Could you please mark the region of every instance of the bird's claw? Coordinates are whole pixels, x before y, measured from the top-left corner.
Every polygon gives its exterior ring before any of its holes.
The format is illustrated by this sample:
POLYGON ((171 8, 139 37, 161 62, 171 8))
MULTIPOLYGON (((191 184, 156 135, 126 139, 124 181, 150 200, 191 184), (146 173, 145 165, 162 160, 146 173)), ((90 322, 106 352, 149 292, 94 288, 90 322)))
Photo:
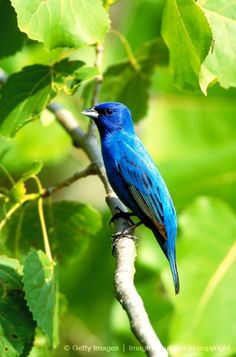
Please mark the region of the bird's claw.
POLYGON ((135 230, 135 228, 136 228, 142 224, 144 223, 142 221, 138 221, 140 222, 134 223, 134 224, 123 231, 122 232, 118 232, 112 235, 113 238, 118 239, 122 238, 123 237, 133 237, 133 235, 129 234, 135 230))
POLYGON ((122 238, 123 237, 129 237, 129 236, 133 237, 133 235, 129 234, 133 231, 134 227, 135 226, 132 226, 128 228, 121 232, 118 232, 112 235, 113 238, 118 239, 122 238))
POLYGON ((110 225, 117 219, 121 218, 126 219, 132 224, 132 226, 135 224, 131 218, 129 218, 136 215, 134 214, 129 212, 125 212, 123 211, 118 207, 116 207, 116 210, 120 211, 116 213, 115 213, 111 219, 110 218, 109 225, 110 225))

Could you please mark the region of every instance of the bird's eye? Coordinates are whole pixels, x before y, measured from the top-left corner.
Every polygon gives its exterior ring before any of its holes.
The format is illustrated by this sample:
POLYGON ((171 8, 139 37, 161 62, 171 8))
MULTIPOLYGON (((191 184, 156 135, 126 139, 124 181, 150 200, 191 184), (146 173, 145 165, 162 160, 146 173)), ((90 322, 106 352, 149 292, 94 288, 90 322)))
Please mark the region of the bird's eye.
POLYGON ((107 109, 106 109, 105 113, 109 115, 112 114, 112 110, 113 109, 109 108, 107 109))

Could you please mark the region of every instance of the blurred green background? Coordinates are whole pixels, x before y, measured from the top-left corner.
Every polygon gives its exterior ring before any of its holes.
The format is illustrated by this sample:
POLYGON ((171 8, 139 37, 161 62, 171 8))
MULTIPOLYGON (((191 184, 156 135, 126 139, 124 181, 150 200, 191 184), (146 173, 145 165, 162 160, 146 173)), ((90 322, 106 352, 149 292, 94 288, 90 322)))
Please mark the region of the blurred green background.
MULTIPOLYGON (((151 233, 145 228, 138 228, 136 233, 139 238, 136 279, 136 286, 143 299, 153 325, 164 345, 169 347, 173 356, 232 356, 236 355, 236 291, 235 286, 236 266, 235 262, 236 254, 235 240, 236 236, 236 89, 225 90, 216 84, 210 88, 206 98, 200 92, 188 93, 174 88, 170 71, 165 67, 157 67, 152 77, 147 116, 137 124, 136 130, 158 166, 169 188, 177 211, 179 226, 177 244, 177 256, 181 286, 180 294, 175 297, 168 265, 151 233)), ((106 206, 103 186, 97 177, 90 177, 79 181, 55 195, 54 200, 76 200, 90 204, 101 212, 103 224, 99 234, 87 239, 84 249, 71 263, 60 266, 60 286, 64 309, 60 324, 61 342, 56 351, 48 354, 60 357, 86 356, 85 346, 101 346, 102 352, 91 351, 90 356, 108 355, 116 356, 127 355, 142 356, 143 352, 132 349, 139 346, 132 335, 126 315, 113 296, 113 277, 115 261, 111 253, 111 229, 108 224, 110 215, 106 206)), ((87 164, 87 159, 81 151, 72 147, 70 139, 50 113, 45 112, 40 120, 26 125, 12 140, 0 140, 0 152, 9 149, 1 161, 16 179, 33 160, 42 160, 45 165, 40 177, 46 188, 66 178, 87 164)), ((111 8, 112 26, 126 36, 134 53, 145 42, 160 35, 161 19, 164 1, 156 0, 120 1, 111 8)), ((60 56, 60 50, 46 52, 40 44, 28 42, 22 51, 14 56, 0 60, 0 66, 10 74, 31 63, 50 63, 60 56)), ((126 50, 114 32, 106 37, 104 67, 126 58, 126 50)), ((80 110, 86 105, 79 92, 71 98, 59 94, 57 101, 62 103, 76 115, 82 127, 87 127, 87 120, 80 115, 80 110)), ((84 49, 71 53, 71 58, 85 59, 93 64, 93 53, 91 49, 84 49)), ((7 180, 1 171, 0 176, 0 186, 6 185, 7 180)))

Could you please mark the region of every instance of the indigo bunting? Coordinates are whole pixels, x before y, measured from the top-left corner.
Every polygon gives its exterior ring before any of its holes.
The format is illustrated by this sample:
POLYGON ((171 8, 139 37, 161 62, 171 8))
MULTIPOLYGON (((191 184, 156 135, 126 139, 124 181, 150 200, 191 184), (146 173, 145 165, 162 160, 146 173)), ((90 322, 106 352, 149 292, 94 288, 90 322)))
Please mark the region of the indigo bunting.
POLYGON ((108 179, 113 189, 119 198, 132 212, 136 216, 152 231, 169 262, 172 274, 176 295, 179 291, 179 280, 176 262, 176 254, 175 245, 177 226, 176 215, 172 200, 165 183, 153 161, 145 149, 142 143, 135 133, 131 113, 127 107, 121 103, 115 102, 108 102, 95 105, 93 108, 83 110, 83 114, 93 119, 99 131, 101 139, 102 154, 108 179))

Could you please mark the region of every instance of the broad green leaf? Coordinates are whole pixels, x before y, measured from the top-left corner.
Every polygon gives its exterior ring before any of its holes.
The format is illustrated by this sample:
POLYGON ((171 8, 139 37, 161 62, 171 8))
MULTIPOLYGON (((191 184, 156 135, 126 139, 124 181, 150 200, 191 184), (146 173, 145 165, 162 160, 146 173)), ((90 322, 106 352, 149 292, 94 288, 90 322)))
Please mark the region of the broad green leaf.
MULTIPOLYGON (((236 87, 236 65, 235 67, 236 59, 236 3, 232 1, 231 2, 222 0, 215 1, 213 0, 201 0, 197 2, 202 8, 211 26, 214 40, 212 48, 203 64, 211 74, 211 76, 217 78, 222 87, 227 88, 232 87, 236 87)), ((207 84, 211 83, 212 79, 211 77, 207 84)))
POLYGON ((53 84, 56 91, 63 90, 69 95, 73 94, 78 87, 82 81, 86 81, 94 78, 97 74, 97 69, 94 67, 90 67, 86 65, 81 61, 69 61, 67 57, 61 61, 57 63, 53 66, 54 76, 55 74, 55 80, 53 84))
POLYGON ((158 39, 145 45, 139 52, 136 57, 109 67, 105 73, 100 95, 100 101, 109 101, 109 100, 122 102, 128 106, 131 110, 134 120, 142 119, 145 116, 147 109, 149 95, 148 90, 150 86, 150 78, 156 65, 161 65, 166 62, 168 56, 166 47, 161 40, 158 39))
POLYGON ((26 32, 29 38, 44 43, 47 48, 51 49, 59 47, 69 47, 76 48, 90 45, 103 40, 104 36, 109 28, 109 20, 107 12, 104 9, 100 0, 89 0, 91 1, 81 0, 71 1, 63 0, 59 1, 53 0, 34 0, 30 1, 24 0, 10 0, 16 11, 18 20, 18 25, 21 31, 26 32))
POLYGON ((22 284, 21 280, 22 268, 17 260, 8 258, 5 256, 0 256, 0 355, 3 357, 10 357, 27 356, 26 351, 29 351, 32 345, 35 327, 34 322, 26 304, 24 297, 24 293, 22 289, 22 284))
MULTIPOLYGON (((44 204, 44 211, 47 229, 52 250, 56 257, 60 261, 65 262, 78 256, 83 253, 88 244, 89 238, 97 232, 101 226, 101 216, 97 211, 88 205, 70 201, 63 201, 50 204, 44 204)), ((7 242, 8 247, 13 251, 20 251, 26 254, 30 248, 43 249, 43 244, 41 228, 38 215, 37 204, 32 202, 25 205, 22 209, 15 213, 5 226, 3 233, 7 242)))
POLYGON ((211 45, 212 39, 211 30, 203 12, 194 0, 167 0, 163 15, 162 32, 163 37, 170 51, 170 65, 173 72, 174 81, 175 85, 182 89, 189 90, 193 90, 200 89, 199 84, 199 76, 201 65, 208 53, 211 45))
POLYGON ((32 249, 26 257, 23 272, 23 281, 26 300, 34 319, 38 325, 48 337, 51 346, 56 347, 58 343, 58 284, 56 272, 56 268, 53 262, 49 261, 48 257, 40 250, 36 251, 32 249))
POLYGON ((11 136, 15 135, 17 131, 27 123, 38 117, 41 112, 51 100, 62 89, 67 92, 73 92, 82 80, 76 76, 79 76, 79 70, 84 63, 80 61, 68 61, 68 59, 64 59, 53 66, 36 65, 25 67, 22 71, 10 76, 6 84, 1 88, 0 95, 0 135, 7 136, 11 136))
POLYGON ((207 91, 208 87, 210 84, 214 84, 217 80, 216 75, 211 72, 205 65, 205 60, 204 62, 201 66, 199 78, 199 84, 202 92, 206 95, 207 95, 207 91))
POLYGON ((112 101, 116 101, 121 102, 128 106, 132 112, 133 118, 136 121, 144 117, 147 110, 148 94, 147 90, 150 85, 150 81, 148 77, 142 77, 142 74, 138 70, 134 68, 130 62, 123 62, 125 63, 110 66, 104 76, 104 81, 102 85, 102 89, 100 95, 100 102, 109 101, 112 97, 112 101))
POLYGON ((26 37, 22 32, 20 32, 17 26, 17 21, 15 11, 11 5, 9 0, 0 0, 0 29, 1 39, 0 54, 0 58, 9 56, 20 50, 26 37))
MULTIPOLYGON (((236 245, 235 241, 236 231, 236 215, 227 204, 217 199, 201 197, 189 206, 181 215, 179 219, 181 235, 177 248, 177 256, 181 285, 181 291, 178 298, 173 297, 173 303, 175 308, 171 328, 171 345, 190 345, 194 347, 201 346, 230 346, 230 351, 226 350, 223 355, 235 354, 236 348, 236 343, 235 339, 236 331, 235 321, 236 317, 236 310, 232 308, 236 299, 236 292, 234 288, 236 271, 236 245)), ((183 356, 183 350, 173 354, 173 356, 183 356)), ((214 356, 222 355, 221 351, 215 350, 214 356)))
POLYGON ((77 79, 80 79, 82 81, 92 80, 93 79, 98 75, 98 71, 96 67, 87 66, 83 66, 78 72, 77 77, 77 79))

